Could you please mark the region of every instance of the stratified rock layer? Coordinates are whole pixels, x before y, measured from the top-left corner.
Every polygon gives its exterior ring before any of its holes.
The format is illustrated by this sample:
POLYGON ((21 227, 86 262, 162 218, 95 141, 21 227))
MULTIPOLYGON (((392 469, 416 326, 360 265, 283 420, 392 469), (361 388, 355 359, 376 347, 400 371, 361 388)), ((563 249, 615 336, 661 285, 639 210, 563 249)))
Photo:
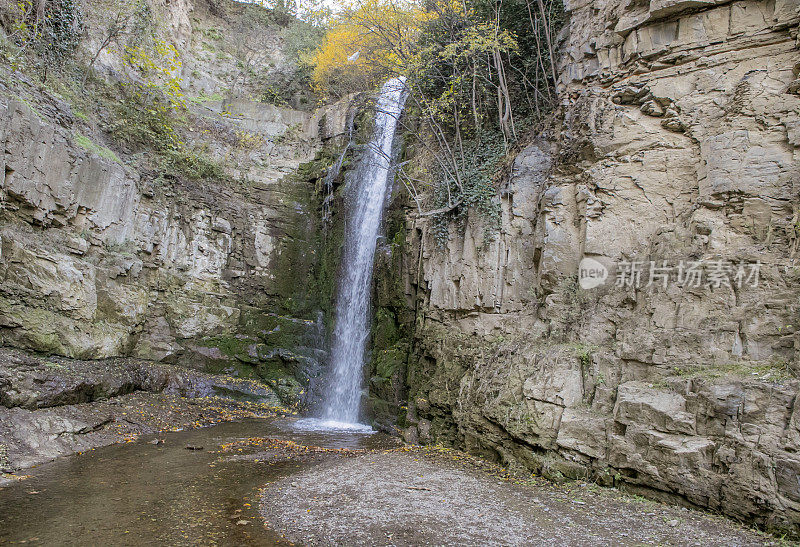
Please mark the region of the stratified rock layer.
MULTIPOLYGON (((115 86, 124 70, 118 47, 108 47, 97 57, 93 75, 106 82, 94 96, 100 120, 91 119, 53 91, 67 75, 52 75, 48 86, 36 86, 25 74, 0 67, 6 77, 0 87, 0 307, 0 345, 85 359, 126 356, 169 362, 200 369, 264 377, 296 401, 300 386, 291 375, 319 367, 315 344, 322 328, 315 305, 307 302, 309 272, 318 255, 314 245, 318 230, 317 196, 313 182, 296 175, 299 167, 313 161, 325 141, 343 130, 346 102, 312 112, 257 101, 258 86, 248 82, 235 56, 237 44, 249 40, 259 47, 250 61, 276 73, 287 69, 283 31, 262 8, 230 2, 217 6, 203 2, 151 0, 148 5, 158 16, 154 32, 181 51, 181 92, 187 107, 172 117, 187 119, 178 132, 188 150, 200 150, 219 165, 224 177, 195 179, 162 172, 157 145, 137 151, 113 138, 115 86), (298 313, 286 318, 287 308, 298 313)), ((85 13, 87 29, 80 51, 91 55, 105 33, 104 13, 92 8, 85 13)))
POLYGON ((796 417, 799 284, 795 265, 800 179, 800 99, 798 91, 798 2, 653 2, 569 2, 570 24, 561 37, 561 107, 552 126, 517 157, 510 180, 501 190, 503 214, 499 235, 485 248, 481 219, 473 217, 462 234, 455 227, 445 248, 439 248, 424 218, 407 221, 407 256, 403 263, 407 296, 417 315, 409 374, 408 440, 446 442, 554 477, 585 477, 797 532, 800 524, 800 423, 796 417), (584 291, 577 283, 578 262, 586 255, 606 264, 639 261, 645 266, 640 287, 615 287, 615 269, 604 286, 584 291), (703 261, 706 276, 698 288, 676 282, 677 267, 666 286, 647 276, 649 262, 703 261), (760 261, 759 279, 715 286, 710 270, 719 262, 750 268, 760 261))
POLYGON ((58 457, 132 439, 139 435, 161 431, 207 426, 218 422, 270 415, 282 410, 278 396, 266 386, 254 381, 223 377, 158 363, 127 358, 86 361, 55 357, 35 357, 20 351, 1 348, 0 353, 0 475, 0 485, 7 481, 15 480, 14 473, 58 457))

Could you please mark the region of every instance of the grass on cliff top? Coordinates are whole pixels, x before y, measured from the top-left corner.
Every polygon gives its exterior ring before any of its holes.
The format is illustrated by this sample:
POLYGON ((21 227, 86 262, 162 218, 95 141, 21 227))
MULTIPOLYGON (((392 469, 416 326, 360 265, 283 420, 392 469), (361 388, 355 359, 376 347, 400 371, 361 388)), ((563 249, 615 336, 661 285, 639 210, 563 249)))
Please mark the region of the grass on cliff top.
POLYGON ((88 137, 77 132, 74 137, 74 138, 77 145, 107 160, 120 164, 122 163, 118 156, 111 150, 95 143, 88 137))

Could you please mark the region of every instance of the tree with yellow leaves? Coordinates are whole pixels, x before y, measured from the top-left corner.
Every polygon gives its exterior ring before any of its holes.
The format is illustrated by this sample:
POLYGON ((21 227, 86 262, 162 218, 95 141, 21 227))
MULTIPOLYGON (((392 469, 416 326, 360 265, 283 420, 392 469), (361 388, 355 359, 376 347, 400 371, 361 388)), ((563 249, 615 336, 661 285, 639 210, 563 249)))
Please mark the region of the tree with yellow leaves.
POLYGON ((397 172, 409 189, 421 215, 433 216, 445 241, 450 220, 460 218, 469 210, 478 210, 495 227, 500 216, 495 183, 513 149, 533 133, 529 126, 548 115, 557 103, 554 37, 566 19, 561 0, 356 0, 356 4, 343 11, 328 30, 321 46, 307 57, 318 92, 325 99, 338 98, 350 92, 373 90, 390 76, 405 75, 409 94, 404 121, 414 128, 410 142, 417 138, 429 160, 417 175, 412 161, 403 162, 397 172))
POLYGON ((350 6, 333 22, 321 46, 305 58, 313 68, 313 81, 319 92, 329 97, 372 88, 391 75, 405 72, 414 53, 416 41, 422 25, 433 16, 423 9, 422 5, 413 0, 363 0, 350 6))

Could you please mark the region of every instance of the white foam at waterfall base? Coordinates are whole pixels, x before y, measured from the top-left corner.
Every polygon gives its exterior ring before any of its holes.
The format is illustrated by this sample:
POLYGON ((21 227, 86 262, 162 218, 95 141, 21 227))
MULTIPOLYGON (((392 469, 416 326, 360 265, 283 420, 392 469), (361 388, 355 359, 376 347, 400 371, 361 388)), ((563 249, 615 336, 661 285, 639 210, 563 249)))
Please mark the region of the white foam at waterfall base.
POLYGON ((329 428, 372 431, 370 427, 359 423, 360 405, 366 344, 369 333, 369 317, 371 286, 375 251, 389 187, 392 155, 396 128, 406 98, 405 77, 388 80, 382 88, 377 104, 374 133, 360 165, 353 188, 348 188, 349 197, 345 236, 342 259, 343 275, 339 282, 335 311, 335 323, 331 351, 331 370, 323 415, 315 424, 329 428))
POLYGON ((366 424, 342 422, 333 420, 329 420, 318 418, 304 418, 292 422, 292 428, 299 431, 320 431, 339 432, 356 433, 371 434, 376 432, 373 428, 366 424))

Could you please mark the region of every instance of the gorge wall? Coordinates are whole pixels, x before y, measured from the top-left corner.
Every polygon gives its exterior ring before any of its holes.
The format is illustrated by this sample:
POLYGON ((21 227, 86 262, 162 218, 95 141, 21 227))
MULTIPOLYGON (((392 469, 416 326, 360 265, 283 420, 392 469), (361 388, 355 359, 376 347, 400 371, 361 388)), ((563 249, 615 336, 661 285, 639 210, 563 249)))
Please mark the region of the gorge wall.
POLYGON ((566 2, 571 21, 560 37, 560 108, 538 139, 519 153, 501 189, 502 219, 499 232, 486 243, 482 219, 473 215, 463 228, 453 227, 445 247, 438 245, 429 219, 411 215, 392 233, 379 263, 376 330, 371 383, 375 409, 405 411, 406 440, 448 444, 553 478, 584 478, 797 532, 800 519, 800 420, 796 406, 798 387, 798 274, 796 263, 800 170, 800 121, 798 25, 800 4, 794 0, 758 1, 650 2, 566 2), (578 263, 585 255, 606 263, 666 261, 676 270, 680 261, 702 261, 706 277, 699 286, 671 281, 649 285, 646 268, 639 287, 616 287, 614 269, 607 284, 587 291, 577 286, 578 263), (739 268, 761 263, 758 283, 708 283, 715 262, 739 268))
MULTIPOLYGON (((293 403, 302 387, 295 378, 318 368, 319 292, 309 283, 319 231, 316 190, 310 180, 296 174, 302 164, 309 170, 324 141, 344 130, 343 107, 336 105, 311 112, 259 101, 252 71, 264 69, 280 77, 288 71, 282 27, 267 18, 267 11, 238 3, 150 2, 157 21, 156 34, 181 52, 181 64, 174 69, 187 103, 184 139, 221 166, 222 177, 216 180, 167 175, 141 160, 157 152, 132 150, 110 134, 117 97, 93 98, 99 111, 88 116, 76 104, 80 98, 64 91, 54 77, 39 83, 4 65, 4 83, 0 85, 0 137, 3 169, 0 179, 0 236, 3 240, 0 267, 0 345, 83 359, 125 356, 162 361, 202 370, 223 371, 266 379, 293 403), (244 67, 240 51, 243 42, 257 52, 244 67)), ((111 46, 100 54, 94 70, 107 87, 121 78, 121 52, 111 46)), ((93 7, 86 11, 87 33, 82 46, 89 56, 103 36, 106 13, 93 7)), ((124 2, 108 9, 124 9, 124 2)))

